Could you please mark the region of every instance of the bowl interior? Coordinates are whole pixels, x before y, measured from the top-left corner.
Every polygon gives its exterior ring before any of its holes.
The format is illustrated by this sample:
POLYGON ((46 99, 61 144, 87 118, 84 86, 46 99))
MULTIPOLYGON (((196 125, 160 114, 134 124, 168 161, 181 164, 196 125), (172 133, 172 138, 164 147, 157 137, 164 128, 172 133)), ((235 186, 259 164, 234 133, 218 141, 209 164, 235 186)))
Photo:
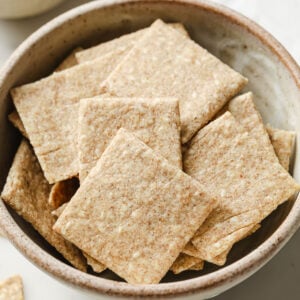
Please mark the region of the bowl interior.
MULTIPOLYGON (((182 22, 194 40, 248 78, 249 83, 246 89, 254 92, 256 104, 260 111, 265 122, 282 129, 294 130, 300 134, 300 119, 296 116, 300 113, 299 90, 286 67, 266 44, 249 30, 216 9, 210 8, 204 4, 198 6, 191 3, 185 4, 180 2, 156 1, 141 1, 105 6, 106 1, 99 1, 93 10, 87 8, 76 15, 70 14, 69 20, 58 19, 55 26, 42 28, 39 34, 32 35, 27 45, 23 45, 24 53, 14 55, 14 63, 3 80, 0 92, 0 140, 1 144, 0 165, 0 189, 2 189, 17 146, 20 140, 20 136, 7 121, 7 115, 13 108, 12 102, 9 96, 9 89, 15 86, 36 80, 51 73, 57 64, 76 46, 88 47, 149 25, 156 19, 160 18, 167 22, 182 22)), ((248 254, 269 238, 288 215, 294 202, 290 201, 282 205, 263 222, 261 228, 253 235, 235 245, 229 255, 226 266, 231 264, 248 254)), ((10 214, 21 229, 36 243, 46 251, 60 260, 65 262, 63 258, 26 222, 8 208, 10 214)), ((207 264, 206 268, 200 272, 190 271, 174 276, 170 271, 162 281, 169 282, 184 280, 213 272, 219 268, 213 265, 207 264)), ((292 171, 295 178, 300 182, 300 157, 298 148, 296 148, 292 171)), ((99 276, 119 281, 123 281, 110 271, 106 271, 99 276)))

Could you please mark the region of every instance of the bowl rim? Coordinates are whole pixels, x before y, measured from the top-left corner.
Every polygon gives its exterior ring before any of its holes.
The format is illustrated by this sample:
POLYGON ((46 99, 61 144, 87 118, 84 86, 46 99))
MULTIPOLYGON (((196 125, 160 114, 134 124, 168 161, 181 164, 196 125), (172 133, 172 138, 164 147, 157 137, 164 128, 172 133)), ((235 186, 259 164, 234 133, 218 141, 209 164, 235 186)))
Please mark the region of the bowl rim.
MULTIPOLYGON (((288 215, 282 223, 270 237, 257 248, 239 260, 217 271, 191 279, 169 283, 164 283, 149 285, 134 285, 122 282, 118 282, 84 273, 69 266, 52 256, 42 249, 25 234, 13 219, 3 202, 0 200, 0 223, 6 236, 21 253, 37 266, 51 275, 68 283, 111 296, 135 297, 180 296, 197 292, 208 292, 212 290, 216 290, 224 285, 233 286, 247 278, 266 263, 280 250, 296 231, 300 225, 300 196, 298 196, 293 205, 288 215)), ((270 34, 257 24, 241 14, 221 5, 205 0, 151 0, 158 5, 164 2, 169 2, 181 5, 191 5, 224 17, 229 21, 241 27, 257 38, 273 52, 289 72, 293 80, 300 91, 300 68, 296 62, 282 45, 270 34)), ((85 14, 93 10, 115 5, 126 4, 126 5, 147 3, 149 0, 98 0, 74 8, 48 22, 26 39, 12 54, 1 70, 0 75, 0 86, 2 86, 7 76, 26 52, 46 34, 51 32, 69 20, 85 14)))

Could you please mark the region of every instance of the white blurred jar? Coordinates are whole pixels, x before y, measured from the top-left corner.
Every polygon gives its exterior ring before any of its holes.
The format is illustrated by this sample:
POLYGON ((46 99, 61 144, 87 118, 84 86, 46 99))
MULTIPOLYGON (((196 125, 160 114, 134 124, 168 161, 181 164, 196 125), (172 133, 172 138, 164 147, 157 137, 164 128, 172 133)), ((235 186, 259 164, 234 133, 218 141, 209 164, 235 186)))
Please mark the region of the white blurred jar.
POLYGON ((33 16, 40 14, 52 8, 65 0, 0 0, 0 18, 8 19, 21 18, 33 16))

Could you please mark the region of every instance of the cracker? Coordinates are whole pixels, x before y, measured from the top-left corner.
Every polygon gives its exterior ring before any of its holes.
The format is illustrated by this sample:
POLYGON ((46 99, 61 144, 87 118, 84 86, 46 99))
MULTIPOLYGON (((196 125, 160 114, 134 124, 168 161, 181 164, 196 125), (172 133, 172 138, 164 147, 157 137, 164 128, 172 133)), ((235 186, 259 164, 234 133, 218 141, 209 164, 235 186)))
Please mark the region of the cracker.
POLYGON ((186 36, 169 27, 158 19, 110 75, 102 86, 102 91, 118 97, 177 97, 180 101, 180 109, 182 132, 182 143, 185 143, 220 110, 225 103, 244 87, 248 80, 230 68, 186 36))
MULTIPOLYGON (((149 27, 147 28, 141 29, 135 32, 123 35, 110 41, 102 43, 98 45, 84 50, 77 53, 76 56, 77 61, 80 63, 96 59, 112 51, 117 51, 124 54, 128 53, 139 39, 148 31, 149 27)), ((188 36, 188 34, 181 23, 175 23, 167 25, 172 27, 182 34, 188 36)))
POLYGON ((27 221, 59 252, 73 265, 80 270, 86 270, 86 264, 79 250, 70 243, 65 240, 58 234, 51 229, 57 219, 51 215, 51 208, 48 203, 48 199, 51 187, 46 180, 35 156, 30 146, 26 140, 23 140, 15 156, 12 166, 10 170, 3 190, 1 196, 4 201, 9 205, 21 216, 27 221))
POLYGON ((75 177, 70 179, 58 182, 53 185, 51 189, 48 201, 50 205, 53 209, 56 209, 62 206, 64 203, 69 202, 79 187, 79 183, 78 178, 75 177))
POLYGON ((194 137, 184 155, 184 170, 206 187, 207 191, 219 198, 218 206, 199 229, 192 242, 201 253, 201 258, 214 263, 214 258, 230 248, 238 239, 234 233, 240 229, 258 223, 271 213, 274 209, 299 190, 299 186, 287 172, 282 168, 277 159, 273 158, 274 152, 272 147, 267 147, 263 144, 250 133, 246 132, 244 128, 237 122, 229 111, 222 116, 205 127, 194 137))
POLYGON ((62 213, 68 204, 69 203, 66 203, 62 204, 62 205, 51 212, 52 215, 58 218, 62 213))
POLYGON ((54 74, 39 81, 16 88, 11 91, 15 106, 21 118, 32 145, 47 179, 51 183, 61 181, 76 176, 79 170, 77 144, 78 110, 80 98, 87 97, 92 97, 100 93, 99 85, 108 75, 117 63, 119 56, 112 53, 97 60, 85 63, 54 74))
POLYGON ((109 143, 121 127, 128 129, 155 151, 157 151, 175 166, 182 169, 182 164, 180 134, 180 121, 178 101, 172 98, 155 98, 151 99, 135 98, 121 98, 97 97, 90 99, 85 99, 80 101, 79 119, 79 142, 80 182, 84 179, 92 168, 94 167, 109 143))
POLYGON ((189 268, 189 270, 198 271, 202 270, 204 267, 204 262, 202 259, 201 261, 195 264, 189 268))
POLYGON ((5 280, 0 282, 0 300, 22 300, 24 299, 23 288, 23 284, 22 279, 19 275, 15 275, 15 276, 9 278, 5 280))
POLYGON ((154 151, 125 129, 120 129, 104 152, 96 165, 91 171, 56 223, 54 229, 95 259, 102 262, 110 269, 130 283, 139 284, 158 283, 169 269, 185 245, 214 207, 215 200, 203 191, 201 185, 176 167, 169 164, 167 160, 154 151), (83 230, 86 234, 82 235, 83 230))
POLYGON ((287 170, 289 170, 290 160, 293 154, 295 141, 296 133, 292 131, 288 131, 274 128, 268 125, 266 127, 268 133, 275 152, 278 158, 281 165, 287 170))
POLYGON ((228 105, 228 109, 234 117, 245 130, 253 137, 263 145, 268 148, 269 153, 268 158, 269 159, 278 161, 278 157, 276 155, 268 134, 265 127, 260 114, 256 108, 253 99, 253 95, 251 91, 242 95, 236 97, 230 101, 228 105))
POLYGON ((81 51, 84 49, 80 47, 76 47, 76 48, 72 50, 70 54, 63 60, 55 70, 55 72, 58 72, 69 68, 74 66, 78 64, 78 62, 75 55, 80 51, 81 51))
POLYGON ((82 254, 85 256, 87 260, 87 264, 92 268, 94 272, 99 273, 103 272, 106 268, 106 266, 100 262, 99 262, 87 254, 85 253, 82 254))
MULTIPOLYGON (((292 132, 273 128, 270 126, 265 127, 261 117, 255 106, 253 99, 253 94, 250 92, 239 96, 235 98, 229 102, 228 109, 239 123, 244 126, 246 130, 267 147, 270 148, 270 153, 272 146, 279 161, 282 166, 287 170, 289 169, 289 163, 293 152, 295 137, 295 132, 292 132)), ((274 155, 271 156, 275 159, 274 155)))
POLYGON ((193 268, 196 264, 196 268, 199 270, 202 264, 202 269, 204 264, 205 263, 201 259, 181 253, 172 265, 170 269, 174 274, 178 274, 184 271, 191 270, 193 270, 193 268))
POLYGON ((13 112, 8 115, 9 122, 10 121, 13 125, 13 126, 19 130, 22 135, 26 138, 28 138, 28 136, 25 129, 22 121, 17 111, 15 109, 13 112))
MULTIPOLYGON (((71 52, 71 53, 55 70, 55 72, 58 72, 64 70, 73 66, 77 64, 77 61, 75 57, 75 53, 81 50, 83 48, 79 47, 75 49, 71 52)), ((28 136, 25 129, 22 121, 17 111, 15 109, 13 112, 9 114, 8 118, 13 125, 18 129, 25 138, 28 138, 28 136)))

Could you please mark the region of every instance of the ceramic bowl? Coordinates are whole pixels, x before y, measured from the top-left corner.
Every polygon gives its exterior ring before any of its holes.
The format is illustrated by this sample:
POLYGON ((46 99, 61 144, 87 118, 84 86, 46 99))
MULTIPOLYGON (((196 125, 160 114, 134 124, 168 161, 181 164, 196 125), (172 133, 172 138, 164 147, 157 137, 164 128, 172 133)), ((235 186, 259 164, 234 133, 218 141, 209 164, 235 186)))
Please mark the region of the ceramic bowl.
MULTIPOLYGON (((49 74, 71 49, 77 46, 87 47, 149 25, 158 17, 168 22, 183 22, 192 38, 249 79, 249 83, 246 90, 252 90, 256 96, 255 101, 265 121, 279 128, 294 130, 300 135, 300 68, 287 52, 273 37, 252 21, 222 6, 203 1, 184 0, 164 1, 159 0, 151 1, 108 1, 102 0, 92 2, 72 10, 58 17, 41 28, 31 36, 15 51, 2 70, 0 77, 0 189, 2 189, 20 137, 7 120, 7 115, 12 109, 12 102, 8 94, 12 87, 38 79, 49 74)), ((99 276, 91 273, 85 274, 69 266, 56 251, 45 242, 31 227, 0 201, 0 221, 9 239, 27 258, 49 274, 87 292, 96 293, 106 296, 141 297, 156 297, 163 296, 202 299, 214 296, 241 282, 259 269, 278 252, 297 230, 300 218, 300 198, 289 201, 281 206, 262 223, 262 228, 252 236, 234 246, 229 256, 227 264, 221 268, 207 264, 205 270, 198 272, 186 272, 176 276, 168 273, 159 285, 132 285, 124 282, 110 271, 106 271, 99 276)), ((300 151, 297 147, 292 171, 296 180, 300 181, 300 151)))

